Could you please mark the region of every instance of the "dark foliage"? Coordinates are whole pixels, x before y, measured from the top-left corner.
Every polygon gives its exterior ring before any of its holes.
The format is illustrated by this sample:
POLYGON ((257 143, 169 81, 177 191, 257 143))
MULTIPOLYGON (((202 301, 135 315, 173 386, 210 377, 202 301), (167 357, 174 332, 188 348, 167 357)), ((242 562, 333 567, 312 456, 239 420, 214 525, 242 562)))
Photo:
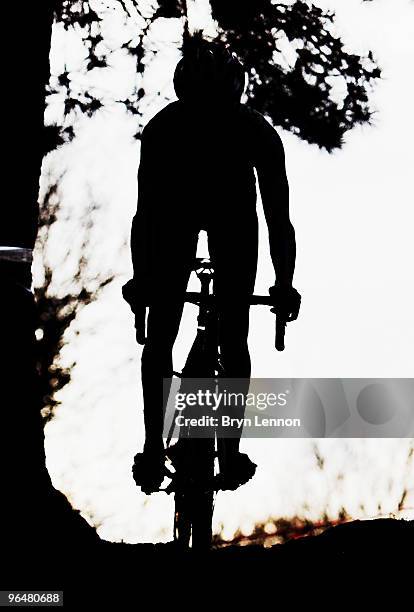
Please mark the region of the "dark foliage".
MULTIPOLYGON (((82 39, 85 51, 85 57, 82 68, 83 73, 110 68, 114 50, 109 48, 101 31, 104 18, 112 11, 121 14, 125 21, 132 21, 137 32, 137 36, 120 45, 136 62, 137 83, 132 84, 131 93, 126 99, 115 101, 121 104, 134 115, 141 116, 139 104, 145 93, 140 84, 145 69, 145 65, 152 53, 145 45, 146 37, 151 24, 158 18, 170 18, 179 17, 183 12, 182 3, 178 0, 161 0, 147 7, 147 13, 141 9, 142 4, 136 0, 127 3, 120 0, 107 6, 103 3, 99 12, 93 8, 88 0, 64 0, 55 4, 55 22, 63 24, 64 30, 75 29, 82 39)), ((86 91, 73 86, 71 73, 66 70, 62 73, 51 77, 47 91, 49 97, 58 96, 64 100, 64 114, 60 128, 49 134, 47 151, 73 139, 75 132, 73 126, 79 116, 84 115, 91 117, 94 113, 103 107, 108 100, 98 97, 92 90, 86 91)))
MULTIPOLYGON (((42 414, 46 420, 52 418, 54 410, 59 403, 56 398, 56 393, 69 383, 74 362, 68 367, 63 367, 59 361, 59 354, 65 343, 64 334, 83 308, 98 298, 103 288, 113 280, 113 275, 103 275, 91 276, 87 270, 87 252, 88 248, 91 210, 87 210, 81 228, 83 235, 75 273, 71 284, 73 289, 69 292, 62 295, 55 292, 53 288, 53 270, 47 259, 47 243, 51 229, 57 221, 60 208, 56 185, 51 185, 40 209, 39 222, 39 240, 43 257, 44 281, 41 286, 35 287, 35 293, 38 316, 38 333, 36 358, 39 384, 43 407, 42 414)), ((68 246, 67 257, 71 254, 68 246)))
POLYGON ((178 18, 184 15, 186 11, 186 4, 185 0, 158 0, 158 8, 155 15, 156 17, 173 18, 178 18))
POLYGON ((241 3, 236 0, 211 0, 213 15, 220 27, 220 38, 229 44, 243 61, 249 74, 248 94, 251 104, 258 110, 271 118, 274 123, 288 129, 302 138, 330 150, 341 146, 343 134, 359 123, 369 122, 371 115, 368 100, 369 85, 382 74, 370 52, 365 58, 348 52, 341 40, 331 33, 335 14, 327 12, 308 2, 298 1, 289 6, 269 0, 260 0, 253 3, 241 3), (283 66, 280 62, 280 43, 287 39, 296 52, 294 64, 283 66), (346 91, 341 102, 334 101, 331 96, 336 80, 346 91))
MULTIPOLYGON (((381 74, 371 53, 361 56, 348 51, 341 40, 333 34, 334 14, 323 10, 307 1, 298 0, 292 6, 265 0, 250 2, 211 0, 212 15, 219 25, 219 39, 229 46, 243 60, 249 75, 247 95, 251 104, 275 123, 291 131, 311 143, 315 143, 329 151, 341 146, 343 135, 356 125, 369 122, 371 117, 368 95, 370 87, 381 74), (295 51, 294 63, 285 63, 281 49, 285 42, 295 51), (338 87, 341 94, 338 102, 338 87)), ((142 78, 150 57, 156 52, 147 45, 147 35, 151 26, 158 18, 171 19, 186 16, 186 0, 159 0, 144 10, 138 0, 126 3, 120 0, 98 14, 87 0, 65 0, 57 4, 56 18, 66 29, 75 28, 80 32, 86 51, 84 71, 100 70, 110 66, 112 50, 107 47, 101 31, 101 23, 109 10, 121 12, 125 19, 134 20, 137 36, 121 45, 136 61, 137 82, 131 88, 131 95, 119 102, 131 113, 137 116, 138 136, 141 127, 141 102, 145 95, 142 78)), ((64 96, 64 117, 61 132, 55 139, 57 145, 74 137, 73 120, 80 114, 91 116, 105 104, 105 100, 96 97, 90 92, 75 91, 71 84, 71 76, 67 71, 51 79, 49 93, 64 96)))

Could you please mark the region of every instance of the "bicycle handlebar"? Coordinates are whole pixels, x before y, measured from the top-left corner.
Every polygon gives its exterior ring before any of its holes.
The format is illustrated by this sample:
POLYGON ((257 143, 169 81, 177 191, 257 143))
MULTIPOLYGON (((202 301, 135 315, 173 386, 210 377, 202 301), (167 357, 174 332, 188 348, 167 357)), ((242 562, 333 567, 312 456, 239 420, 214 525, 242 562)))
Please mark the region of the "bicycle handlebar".
POLYGON ((276 350, 282 352, 285 348, 285 341, 286 322, 276 315, 275 336, 275 346, 276 350))
MULTIPOLYGON (((208 305, 213 305, 216 301, 216 296, 211 294, 207 295, 204 295, 198 292, 186 292, 186 296, 185 298, 187 302, 197 305, 203 304, 208 305)), ((271 296, 250 295, 248 298, 248 303, 251 305, 259 305, 274 306, 274 303, 270 297, 271 296)), ((240 296, 237 296, 237 300, 241 300, 240 296)))
MULTIPOLYGON (((274 307, 274 303, 269 296, 251 295, 248 299, 248 305, 264 305, 272 307, 271 311, 276 315, 275 334, 275 348, 279 351, 283 351, 285 347, 284 338, 285 340, 286 321, 279 317, 274 307)), ((194 304, 198 306, 202 305, 214 305, 216 301, 216 297, 213 295, 203 295, 197 292, 186 292, 186 301, 194 304)), ((236 299, 240 300, 240 296, 236 299)))

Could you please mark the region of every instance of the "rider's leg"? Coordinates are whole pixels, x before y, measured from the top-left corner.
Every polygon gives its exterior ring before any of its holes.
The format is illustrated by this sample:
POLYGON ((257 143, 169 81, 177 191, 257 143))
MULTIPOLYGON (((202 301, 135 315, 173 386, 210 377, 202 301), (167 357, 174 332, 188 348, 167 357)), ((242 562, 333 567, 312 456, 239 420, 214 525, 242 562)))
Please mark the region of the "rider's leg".
POLYGON ((249 307, 246 303, 246 296, 244 296, 245 303, 240 299, 240 303, 232 306, 231 303, 222 303, 219 307, 219 338, 222 363, 225 375, 223 391, 234 394, 230 397, 237 398, 230 406, 226 406, 221 409, 221 413, 238 420, 233 421, 234 425, 230 427, 222 427, 218 429, 218 455, 220 470, 220 488, 227 489, 235 489, 252 478, 255 472, 256 466, 247 455, 240 453, 239 448, 242 431, 241 420, 244 416, 246 397, 248 392, 250 379, 250 358, 247 341, 249 322, 249 307))
POLYGON ((156 303, 149 308, 147 327, 147 338, 143 351, 141 368, 144 405, 144 419, 146 440, 145 449, 158 449, 163 447, 163 436, 164 403, 163 393, 168 391, 163 380, 171 378, 173 373, 172 354, 173 347, 178 331, 182 314, 184 302, 183 298, 173 298, 164 302, 156 303))
MULTIPOLYGON (((235 489, 252 478, 257 466, 244 454, 239 452, 240 440, 243 429, 241 425, 245 412, 245 404, 250 382, 250 358, 247 341, 249 322, 249 305, 232 306, 228 303, 219 305, 219 339, 222 363, 225 375, 222 391, 226 391, 228 397, 238 398, 228 406, 222 406, 221 415, 226 415, 236 420, 232 426, 223 426, 217 429, 218 445, 218 457, 220 469, 219 487, 223 489, 235 489)), ((248 298, 244 297, 245 303, 248 298)))
MULTIPOLYGON (((251 367, 248 345, 249 315, 249 298, 254 289, 257 263, 257 247, 258 237, 257 220, 254 215, 248 222, 238 223, 237 232, 234 226, 228 232, 224 226, 209 230, 209 251, 215 267, 215 291, 217 298, 219 327, 218 332, 221 360, 224 372, 226 390, 236 394, 232 397, 246 397, 249 387, 251 367), (229 253, 229 239, 231 239, 232 251, 229 253)), ((229 475, 229 483, 234 482, 234 488, 246 481, 254 474, 255 467, 246 455, 239 454, 239 447, 242 428, 235 426, 230 428, 222 428, 218 433, 219 440, 218 447, 220 470, 229 475)), ((231 416, 238 419, 244 418, 245 402, 240 400, 226 411, 231 416)), ((228 488, 233 488, 230 483, 228 488)))
MULTIPOLYGON (((219 318, 219 327, 218 331, 221 361, 226 379, 225 386, 227 394, 232 392, 237 401, 233 403, 228 410, 228 415, 239 420, 244 417, 245 407, 245 400, 241 400, 248 393, 251 369, 251 364, 248 346, 249 312, 248 304, 237 304, 225 301, 219 304, 218 314, 219 318)), ((234 454, 238 452, 242 429, 236 426, 230 430, 224 427, 221 433, 226 436, 225 448, 227 454, 234 454)), ((247 302, 247 297, 243 296, 244 301, 247 302)))
POLYGON ((143 492, 149 494, 158 490, 165 476, 163 435, 164 413, 163 379, 172 377, 172 349, 179 327, 183 306, 183 300, 176 301, 167 303, 157 302, 150 306, 148 316, 146 342, 143 350, 141 367, 144 408, 145 441, 143 453, 138 453, 135 457, 132 471, 136 484, 140 486, 143 492))
POLYGON ((157 489, 163 479, 164 454, 163 435, 165 405, 163 400, 169 395, 163 379, 171 379, 173 371, 172 358, 173 346, 178 332, 185 299, 185 293, 196 253, 197 241, 197 233, 189 231, 185 233, 171 227, 170 237, 162 236, 156 259, 148 273, 152 281, 150 292, 150 305, 148 314, 145 346, 143 350, 141 367, 144 407, 145 441, 143 455, 139 454, 135 457, 133 472, 136 481, 144 491, 149 493, 157 489))

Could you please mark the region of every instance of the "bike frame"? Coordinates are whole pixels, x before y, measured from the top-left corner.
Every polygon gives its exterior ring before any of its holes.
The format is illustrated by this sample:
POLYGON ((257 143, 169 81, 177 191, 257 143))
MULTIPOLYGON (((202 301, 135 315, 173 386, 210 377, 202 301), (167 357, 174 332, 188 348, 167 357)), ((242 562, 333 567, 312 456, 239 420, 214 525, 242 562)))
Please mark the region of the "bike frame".
MULTIPOLYGON (((212 541, 212 523, 215 492, 213 488, 217 439, 191 437, 189 429, 181 428, 177 444, 181 444, 182 454, 185 458, 176 470, 174 490, 175 494, 174 539, 180 548, 187 549, 191 543, 193 550, 201 551, 210 549, 212 541)), ((186 301, 199 306, 197 334, 181 374, 185 386, 185 378, 216 378, 225 374, 221 365, 218 336, 218 318, 215 306, 215 297, 212 291, 214 272, 213 267, 208 259, 198 259, 194 268, 201 283, 201 292, 187 292, 186 301)), ((285 322, 276 320, 276 347, 281 351, 284 347, 285 322)), ((254 296, 249 297, 249 304, 274 306, 269 296, 254 296)), ((172 430, 167 443, 169 444, 172 430)))

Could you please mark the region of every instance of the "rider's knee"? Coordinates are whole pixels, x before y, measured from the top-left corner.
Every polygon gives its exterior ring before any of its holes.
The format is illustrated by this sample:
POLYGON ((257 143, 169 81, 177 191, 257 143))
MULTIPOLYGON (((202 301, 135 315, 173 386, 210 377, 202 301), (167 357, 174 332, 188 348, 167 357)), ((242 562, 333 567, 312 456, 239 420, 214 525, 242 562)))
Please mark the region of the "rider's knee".
POLYGON ((172 352, 173 344, 166 344, 161 342, 153 341, 147 339, 142 354, 142 364, 143 368, 147 367, 161 369, 169 368, 172 358, 172 352))
POLYGON ((250 375, 251 363, 247 340, 246 341, 242 341, 232 345, 231 344, 227 345, 225 344, 220 346, 221 362, 227 377, 233 377, 237 378, 242 377, 247 377, 250 375))

